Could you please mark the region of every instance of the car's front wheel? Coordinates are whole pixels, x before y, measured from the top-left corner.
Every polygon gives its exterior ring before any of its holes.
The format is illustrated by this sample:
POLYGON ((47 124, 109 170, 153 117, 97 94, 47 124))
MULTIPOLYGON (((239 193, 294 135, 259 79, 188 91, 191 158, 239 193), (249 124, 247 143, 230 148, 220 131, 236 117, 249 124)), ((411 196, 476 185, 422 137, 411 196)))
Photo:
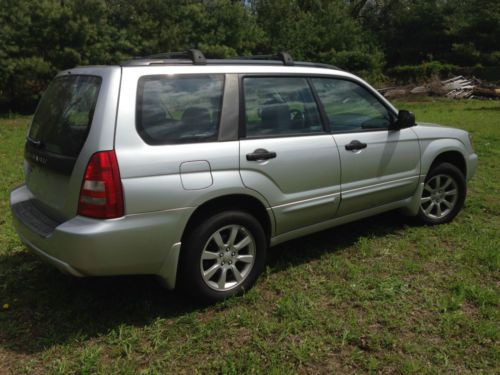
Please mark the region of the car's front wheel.
POLYGON ((450 222, 459 212, 463 206, 466 195, 466 185, 465 178, 461 171, 455 166, 449 163, 441 163, 431 169, 426 177, 418 216, 423 223, 432 225, 450 222))
POLYGON ((215 302, 243 292, 251 287, 264 268, 267 242, 263 228, 253 216, 241 211, 225 211, 216 214, 199 223, 186 235, 181 252, 181 260, 179 272, 179 280, 181 288, 203 302, 215 302))

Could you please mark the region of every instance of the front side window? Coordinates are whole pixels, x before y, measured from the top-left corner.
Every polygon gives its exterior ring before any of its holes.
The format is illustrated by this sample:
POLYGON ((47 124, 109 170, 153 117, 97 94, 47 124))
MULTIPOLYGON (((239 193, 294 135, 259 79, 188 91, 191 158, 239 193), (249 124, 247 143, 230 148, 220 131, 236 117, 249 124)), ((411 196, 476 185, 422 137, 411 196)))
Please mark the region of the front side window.
POLYGON ((323 131, 318 109, 306 78, 298 77, 248 77, 243 79, 244 93, 246 137, 261 137, 316 133, 323 131))
POLYGON ((143 76, 139 81, 137 104, 137 129, 142 138, 149 144, 168 144, 216 141, 217 137, 223 93, 224 79, 222 75, 209 75, 169 76, 143 76))
POLYGON ((330 124, 331 130, 335 132, 363 131, 374 130, 388 129, 391 121, 391 115, 387 108, 369 92, 361 86, 353 82, 346 80, 327 78, 313 78, 312 82, 322 103, 330 124))

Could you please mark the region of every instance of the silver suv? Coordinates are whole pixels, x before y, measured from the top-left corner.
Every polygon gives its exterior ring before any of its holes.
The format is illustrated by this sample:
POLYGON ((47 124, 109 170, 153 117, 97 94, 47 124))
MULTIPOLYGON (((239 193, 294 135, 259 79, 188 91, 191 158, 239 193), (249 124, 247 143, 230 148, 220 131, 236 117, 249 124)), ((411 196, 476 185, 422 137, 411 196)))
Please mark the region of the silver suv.
POLYGON ((59 73, 46 91, 33 118, 25 146, 25 184, 11 192, 10 201, 14 225, 21 239, 32 251, 62 271, 78 277, 98 275, 156 274, 167 288, 180 287, 200 299, 214 302, 249 289, 264 268, 267 247, 321 230, 386 211, 399 208, 429 224, 449 223, 462 208, 466 195, 466 181, 475 173, 477 162, 467 131, 416 122, 410 111, 399 111, 362 79, 332 66, 294 61, 285 52, 272 59, 207 60, 197 49, 183 54, 167 54, 132 60, 119 66, 98 66, 80 67, 59 73))

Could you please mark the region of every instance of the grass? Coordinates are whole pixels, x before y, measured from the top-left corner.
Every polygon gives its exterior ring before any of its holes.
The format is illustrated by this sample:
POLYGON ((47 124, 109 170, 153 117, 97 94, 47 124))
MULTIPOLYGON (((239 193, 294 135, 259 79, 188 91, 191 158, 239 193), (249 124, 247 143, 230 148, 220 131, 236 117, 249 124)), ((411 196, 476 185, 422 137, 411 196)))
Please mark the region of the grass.
POLYGON ((66 277, 25 250, 12 229, 8 203, 8 190, 22 182, 22 148, 28 118, 0 119, 0 158, 2 178, 0 184, 0 306, 7 304, 0 312, 0 373, 92 374, 97 373, 145 374, 168 373, 276 374, 281 373, 363 373, 373 372, 407 374, 438 373, 499 373, 500 281, 500 199, 500 101, 426 101, 397 103, 399 107, 414 110, 418 120, 452 125, 471 131, 480 161, 478 173, 470 183, 466 208, 451 224, 433 227, 417 226, 393 212, 326 231, 280 245, 270 251, 267 269, 253 290, 245 295, 211 307, 199 308, 175 294, 164 290, 151 277, 119 277, 82 280, 66 277))

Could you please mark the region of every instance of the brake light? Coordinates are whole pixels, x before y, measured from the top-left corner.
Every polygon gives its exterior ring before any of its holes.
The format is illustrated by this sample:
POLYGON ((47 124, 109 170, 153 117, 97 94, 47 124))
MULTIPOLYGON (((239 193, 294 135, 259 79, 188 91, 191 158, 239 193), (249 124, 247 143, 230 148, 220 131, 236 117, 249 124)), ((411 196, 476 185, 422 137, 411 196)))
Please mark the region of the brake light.
POLYGON ((94 153, 86 169, 80 193, 78 211, 78 215, 106 219, 119 217, 124 215, 122 187, 117 159, 114 150, 94 153))

